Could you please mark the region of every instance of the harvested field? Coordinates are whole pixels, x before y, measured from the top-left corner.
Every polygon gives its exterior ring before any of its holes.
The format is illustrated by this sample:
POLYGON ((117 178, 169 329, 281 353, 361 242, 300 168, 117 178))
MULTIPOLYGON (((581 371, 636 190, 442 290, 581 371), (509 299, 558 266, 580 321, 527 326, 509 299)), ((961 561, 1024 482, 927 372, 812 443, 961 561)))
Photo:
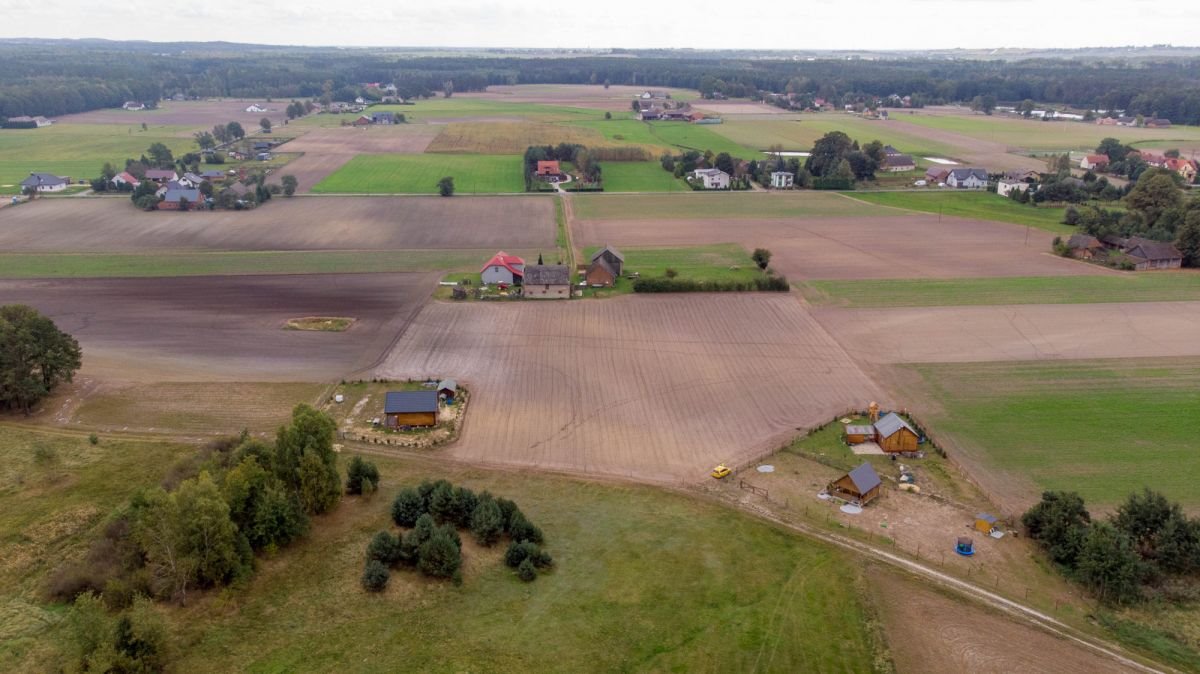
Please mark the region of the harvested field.
POLYGON ((1126 670, 1080 646, 1034 628, 1011 620, 986 608, 941 593, 922 582, 890 569, 874 568, 868 575, 877 606, 882 618, 887 641, 897 671, 936 674, 957 674, 963 672, 1054 672, 1066 674, 1097 674, 1122 672, 1126 670))
POLYGON ((1095 304, 975 306, 886 309, 814 309, 814 315, 855 358, 874 363, 917 363, 1153 357, 1200 356, 1200 302, 1144 302, 1095 304))
POLYGON ((704 480, 712 466, 721 461, 736 464, 775 448, 799 428, 813 425, 880 391, 865 377, 792 295, 699 295, 687 297, 626 297, 601 301, 465 305, 434 303, 427 305, 376 374, 392 378, 452 376, 472 387, 472 409, 461 439, 447 452, 475 462, 622 476, 647 481, 704 480))
POLYGON ((437 129, 423 125, 403 125, 371 127, 339 127, 315 128, 285 145, 285 149, 290 152, 303 152, 304 156, 288 164, 287 173, 297 176, 300 193, 306 193, 316 184, 359 154, 376 153, 422 153, 437 134, 437 129))
POLYGON ((79 340, 84 352, 84 371, 109 379, 165 381, 215 380, 254 381, 319 381, 339 377, 374 364, 430 294, 438 276, 434 274, 196 277, 181 278, 26 281, 0 281, 0 298, 33 306, 79 340), (287 319, 308 315, 351 315, 358 319, 352 328, 342 333, 281 330, 287 319))
POLYGON ((677 195, 630 195, 582 194, 573 198, 573 207, 576 217, 583 220, 711 219, 754 219, 758 218, 880 216, 895 215, 896 211, 833 193, 811 192, 689 192, 677 195))
POLYGON ((224 124, 236 120, 248 129, 257 129, 259 120, 266 116, 282 128, 286 115, 286 107, 289 101, 277 101, 267 104, 261 99, 225 99, 214 101, 162 101, 156 110, 128 111, 118 108, 104 109, 57 117, 59 123, 79 124, 77 123, 140 126, 143 122, 152 125, 175 125, 209 129, 216 124, 224 124), (251 113, 244 110, 253 103, 267 108, 268 112, 251 113))
POLYGON ((0 211, 0 249, 10 252, 109 252, 159 250, 337 250, 360 249, 525 249, 556 246, 553 200, 535 197, 479 197, 444 199, 437 197, 305 197, 275 200, 253 211, 177 212, 143 212, 133 207, 127 199, 48 199, 0 211))
POLYGON ((556 145, 560 143, 582 144, 591 147, 616 146, 621 144, 606 140, 604 136, 595 130, 573 125, 530 121, 508 121, 504 122, 457 122, 429 128, 441 128, 440 132, 426 150, 432 153, 459 153, 523 155, 528 147, 534 145, 556 145))
POLYGON ((992 222, 946 218, 914 214, 863 218, 751 219, 747 218, 679 220, 663 219, 627 220, 586 220, 576 225, 575 242, 581 245, 674 246, 737 242, 749 249, 766 246, 774 253, 771 266, 794 280, 833 279, 943 278, 975 277, 1077 275, 1113 273, 1097 266, 1078 263, 1048 253, 1052 237, 1049 233, 992 222))
MULTIPOLYGON (((475 99, 487 101, 518 103, 533 103, 626 112, 630 110, 630 102, 647 90, 643 87, 620 85, 611 85, 607 88, 600 85, 530 84, 526 85, 490 85, 486 92, 464 92, 455 94, 454 99, 475 99)), ((675 100, 688 100, 696 98, 696 92, 690 90, 654 88, 667 93, 675 100)))
POLYGON ((1124 143, 1144 147, 1176 147, 1182 150, 1195 148, 1200 142, 1200 128, 1177 125, 1164 129, 1118 127, 1071 121, 1044 122, 1038 119, 1026 119, 1001 115, 985 116, 960 108, 939 108, 929 115, 930 109, 926 107, 913 116, 903 115, 902 120, 934 130, 951 132, 989 141, 1002 143, 1009 147, 1040 151, 1093 150, 1104 137, 1116 137, 1124 143))
POLYGON ((1009 153, 1019 148, 997 140, 990 136, 980 137, 940 128, 931 128, 910 120, 905 116, 898 116, 884 123, 901 132, 922 138, 933 143, 956 148, 952 156, 966 164, 985 168, 991 172, 1010 170, 1046 170, 1045 162, 1040 159, 1009 153))
POLYGON ((387 154, 369 154, 357 156, 312 188, 311 192, 354 194, 438 194, 438 182, 444 177, 453 177, 456 195, 475 194, 519 193, 524 191, 523 161, 519 155, 458 155, 436 154, 403 155, 387 154))

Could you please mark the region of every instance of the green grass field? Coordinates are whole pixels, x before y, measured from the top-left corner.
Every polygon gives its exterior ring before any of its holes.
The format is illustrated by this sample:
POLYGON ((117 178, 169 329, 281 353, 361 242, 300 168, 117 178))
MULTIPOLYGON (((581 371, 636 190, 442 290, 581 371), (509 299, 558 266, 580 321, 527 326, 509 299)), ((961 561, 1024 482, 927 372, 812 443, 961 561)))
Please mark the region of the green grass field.
POLYGON ((499 101, 494 99, 478 99, 453 97, 419 100, 413 105, 377 105, 370 108, 371 112, 391 111, 404 113, 408 121, 420 123, 424 120, 466 117, 512 117, 540 121, 603 120, 605 110, 534 103, 499 101))
POLYGON ((1003 143, 1009 146, 1041 151, 1074 149, 1083 150, 1095 148, 1103 138, 1114 137, 1127 144, 1134 142, 1160 146, 1176 143, 1193 147, 1200 143, 1200 127, 1174 126, 1169 129, 1151 129, 1107 126, 1078 122, 1047 122, 996 116, 970 115, 917 115, 898 115, 898 120, 930 128, 955 132, 981 139, 1003 143))
POLYGON ((1029 479, 1040 489, 1078 490, 1089 504, 1110 506, 1148 485, 1191 508, 1200 505, 1200 493, 1195 488, 1195 476, 1200 474, 1200 455, 1195 450, 1195 426, 1200 417, 1200 361, 1193 359, 1126 359, 1109 361, 946 364, 912 366, 942 409, 927 420, 941 433, 952 435, 960 446, 988 466, 1029 479))
POLYGON ((1064 304, 1130 302, 1200 301, 1200 274, 1185 272, 1174 273, 1132 273, 1086 276, 949 279, 916 279, 837 281, 809 281, 800 286, 807 300, 812 303, 857 308, 912 306, 1000 305, 1005 304, 1064 304))
POLYGON ((582 194, 574 198, 575 216, 581 219, 614 220, 672 219, 773 219, 793 217, 841 217, 896 216, 896 211, 846 197, 839 194, 807 191, 793 191, 780 193, 730 192, 708 193, 626 195, 582 194))
POLYGON ((437 194, 437 181, 446 176, 453 176, 457 194, 490 193, 522 193, 525 187, 521 157, 504 155, 466 155, 422 154, 418 155, 359 155, 313 187, 312 191, 317 193, 424 194, 437 194))
POLYGON ((664 170, 658 161, 636 162, 616 162, 610 161, 601 163, 605 192, 690 192, 691 188, 671 173, 664 170))
MULTIPOLYGON (((136 254, 105 253, 89 254, 0 254, 0 278, 156 277, 206 275, 342 273, 453 271, 476 270, 496 251, 457 249, 453 250, 296 251, 203 252, 136 254)), ((536 259, 537 251, 511 251, 515 254, 536 259)))
MULTIPOLYGON (((674 269, 678 274, 677 278, 704 281, 751 281, 761 275, 747 251, 738 244, 729 243, 679 248, 621 248, 621 253, 626 256, 623 273, 637 272, 644 278, 664 276, 667 269, 674 269)), ((607 296, 632 292, 632 280, 621 278, 612 289, 597 289, 587 291, 594 296, 607 296)), ((583 261, 587 262, 600 247, 589 247, 584 249, 583 261)))
POLYGON ((663 121, 645 122, 634 119, 616 119, 611 120, 570 122, 569 126, 576 126, 599 131, 608 140, 616 144, 652 146, 676 153, 686 149, 693 149, 703 152, 710 149, 713 153, 728 152, 733 156, 749 160, 759 158, 754 149, 743 146, 712 130, 718 125, 697 125, 684 122, 671 122, 663 121))
POLYGON ((194 141, 187 133, 187 127, 153 126, 144 132, 137 126, 85 124, 57 124, 39 129, 0 129, 0 194, 15 194, 19 192, 19 183, 32 172, 45 172, 69 177, 74 180, 98 177, 104 162, 110 162, 119 169, 123 169, 126 158, 139 158, 152 143, 161 142, 167 145, 177 156, 196 149, 194 141))
POLYGON ((853 198, 874 204, 968 219, 990 220, 1030 226, 1057 234, 1068 235, 1075 233, 1076 228, 1061 223, 1064 209, 1056 207, 1036 207, 1023 205, 989 192, 949 190, 931 190, 925 191, 890 192, 864 192, 852 194, 853 198))
MULTIPOLYGON (((615 486, 544 476, 441 466, 432 462, 371 457, 380 467, 384 482, 374 498, 346 498, 332 514, 315 519, 311 533, 299 543, 259 560, 255 576, 242 587, 190 596, 187 606, 157 605, 167 622, 172 671, 369 671, 442 671, 509 671, 547 668, 558 671, 866 671, 884 645, 867 621, 862 568, 843 555, 721 506, 652 488, 615 486), (412 572, 394 571, 387 592, 367 596, 359 586, 365 545, 376 531, 390 527, 389 502, 400 485, 439 477, 514 499, 543 530, 557 566, 526 585, 499 561, 504 548, 480 549, 464 535, 464 585, 429 581, 412 572)), ((192 446, 107 440, 91 447, 84 437, 4 429, 0 522, 6 532, 4 565, 0 565, 0 670, 23 671, 52 668, 65 635, 61 608, 42 603, 41 583, 65 556, 82 552, 112 510, 139 488, 156 484, 174 461, 196 449, 192 446), (33 459, 36 445, 52 447, 53 459, 33 459)))
POLYGON ((708 127, 738 144, 763 151, 776 143, 788 151, 808 151, 821 136, 833 131, 841 131, 863 144, 876 139, 911 154, 919 161, 921 156, 954 156, 957 151, 953 146, 938 143, 916 135, 898 130, 888 122, 867 120, 851 115, 839 113, 815 113, 783 118, 777 115, 752 117, 729 116, 723 124, 708 127))

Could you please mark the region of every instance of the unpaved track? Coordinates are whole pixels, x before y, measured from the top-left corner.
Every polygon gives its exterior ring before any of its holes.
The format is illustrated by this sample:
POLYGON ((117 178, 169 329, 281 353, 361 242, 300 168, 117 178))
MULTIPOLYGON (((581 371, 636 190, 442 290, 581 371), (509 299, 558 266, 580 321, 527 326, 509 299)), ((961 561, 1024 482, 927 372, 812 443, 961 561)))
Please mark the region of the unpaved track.
POLYGON ((812 318, 794 295, 766 293, 659 297, 636 296, 597 301, 450 304, 434 302, 424 308, 377 373, 389 377, 454 377, 472 386, 472 407, 461 440, 447 451, 454 457, 483 462, 665 482, 702 480, 716 462, 741 462, 775 448, 799 429, 826 422, 835 414, 883 395, 812 318))
POLYGON ((314 197, 277 198, 253 211, 143 212, 121 198, 47 199, 0 211, 0 252, 145 252, 151 250, 311 250, 412 249, 553 249, 556 238, 554 208, 551 198, 515 196, 509 197, 314 197))
POLYGON ((576 226, 576 239, 580 246, 599 246, 610 242, 618 246, 683 246, 735 242, 748 248, 767 247, 773 252, 772 266, 794 280, 831 279, 939 278, 1105 274, 1105 269, 1057 257, 1048 252, 1054 236, 1046 232, 1004 223, 915 214, 879 217, 831 218, 651 220, 581 220, 576 226))
POLYGON ((814 308, 814 316, 854 358, 871 363, 959 362, 1147 357, 1200 356, 1200 302, 1146 302, 1060 305, 1022 305, 872 309, 814 308))

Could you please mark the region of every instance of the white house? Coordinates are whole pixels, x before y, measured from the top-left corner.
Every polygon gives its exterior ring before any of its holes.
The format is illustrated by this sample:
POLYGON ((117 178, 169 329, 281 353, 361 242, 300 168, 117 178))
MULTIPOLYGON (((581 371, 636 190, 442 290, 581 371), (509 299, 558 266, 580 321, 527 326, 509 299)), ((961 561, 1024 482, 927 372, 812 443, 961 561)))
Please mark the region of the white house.
POLYGON ((1104 170, 1108 165, 1110 161, 1108 156, 1101 154, 1088 154, 1080 160, 1080 168, 1084 170, 1104 170))
POLYGON ((1029 183, 1022 181, 1005 178, 1000 180, 997 184, 997 195, 1004 197, 1008 197, 1012 191, 1027 191, 1029 188, 1029 183))
POLYGON ((693 170, 693 177, 702 181, 705 189, 729 189, 730 185, 730 175, 722 170, 715 168, 693 170))
POLYGON ((783 171, 776 171, 771 173, 771 185, 773 188, 786 189, 793 187, 794 181, 794 174, 783 171))
POLYGON ((267 108, 260 106, 257 104, 252 104, 244 110, 248 113, 258 113, 267 112, 267 108))
POLYGON ((122 106, 124 110, 131 111, 140 111, 145 109, 145 104, 139 101, 127 101, 122 106))
POLYGON ((57 192, 65 190, 69 184, 69 179, 46 173, 39 173, 35 172, 30 174, 30 176, 21 182, 22 191, 29 188, 37 192, 57 192))
POLYGON ((525 266, 523 259, 517 256, 508 254, 503 251, 498 251, 484 266, 481 270, 481 281, 485 284, 503 284, 514 285, 519 284, 523 281, 525 266))
POLYGON ((945 182, 948 186, 960 189, 986 189, 988 182, 987 174, 984 169, 974 168, 953 169, 946 178, 945 182))
POLYGON ((911 171, 916 169, 915 162, 911 156, 897 153, 898 154, 887 154, 883 165, 882 170, 889 172, 894 172, 911 171))
POLYGON ((123 186, 127 186, 131 188, 135 188, 141 183, 138 179, 128 172, 123 172, 112 177, 111 183, 120 190, 123 186))

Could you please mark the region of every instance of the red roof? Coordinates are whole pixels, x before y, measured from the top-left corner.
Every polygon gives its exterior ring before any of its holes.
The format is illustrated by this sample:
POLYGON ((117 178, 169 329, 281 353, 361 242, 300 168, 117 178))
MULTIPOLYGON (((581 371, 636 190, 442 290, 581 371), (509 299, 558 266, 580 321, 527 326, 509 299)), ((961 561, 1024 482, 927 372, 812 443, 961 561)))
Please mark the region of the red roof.
POLYGON ((1195 166, 1191 160, 1179 158, 1168 158, 1165 163, 1168 169, 1177 172, 1186 166, 1195 166))
POLYGON ((556 175, 561 172, 558 161, 549 161, 539 160, 537 163, 537 175, 556 175))
POLYGON ((1087 161, 1091 164, 1107 164, 1110 160, 1108 156, 1100 154, 1091 154, 1087 156, 1087 161))
POLYGON ((127 172, 123 172, 117 175, 122 181, 135 186, 141 183, 134 176, 127 172))
POLYGON ((501 250, 491 258, 481 269, 481 273, 489 267, 496 266, 502 266, 506 268, 515 275, 519 276, 523 276, 523 271, 524 263, 523 259, 517 256, 508 254, 501 250))

